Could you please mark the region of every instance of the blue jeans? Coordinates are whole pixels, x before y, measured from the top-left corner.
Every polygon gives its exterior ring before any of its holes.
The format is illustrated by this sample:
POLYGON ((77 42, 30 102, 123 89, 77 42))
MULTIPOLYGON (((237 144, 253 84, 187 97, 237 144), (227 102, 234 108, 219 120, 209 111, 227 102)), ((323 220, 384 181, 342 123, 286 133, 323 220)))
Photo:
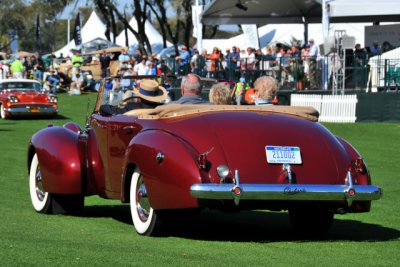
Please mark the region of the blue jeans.
POLYGON ((50 82, 52 87, 51 88, 51 92, 55 94, 56 94, 57 90, 57 85, 59 84, 60 80, 54 77, 50 77, 52 76, 48 77, 48 81, 50 82))
POLYGON ((34 78, 39 80, 42 81, 43 81, 43 72, 41 70, 37 69, 35 69, 34 72, 34 78))

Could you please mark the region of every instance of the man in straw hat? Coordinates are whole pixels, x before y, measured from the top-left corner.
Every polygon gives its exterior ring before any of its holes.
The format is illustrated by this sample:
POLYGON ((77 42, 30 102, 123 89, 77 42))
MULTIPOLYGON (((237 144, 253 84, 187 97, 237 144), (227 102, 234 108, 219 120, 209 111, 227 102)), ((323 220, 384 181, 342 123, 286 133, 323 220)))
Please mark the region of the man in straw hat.
POLYGON ((158 84, 156 81, 148 79, 143 79, 140 83, 140 88, 134 90, 130 96, 125 95, 123 102, 131 97, 137 101, 127 101, 123 106, 103 105, 100 108, 100 114, 103 116, 107 116, 111 115, 122 114, 130 110, 136 109, 147 108, 154 108, 159 105, 162 105, 167 98, 168 97, 168 93, 166 89, 158 84))

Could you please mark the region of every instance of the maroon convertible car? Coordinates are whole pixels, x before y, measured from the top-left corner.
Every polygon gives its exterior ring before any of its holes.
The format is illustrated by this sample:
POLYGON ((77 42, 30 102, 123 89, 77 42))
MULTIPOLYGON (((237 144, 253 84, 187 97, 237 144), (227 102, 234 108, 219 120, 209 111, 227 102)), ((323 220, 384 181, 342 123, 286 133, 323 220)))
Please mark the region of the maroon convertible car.
POLYGON ((232 212, 246 209, 287 210, 294 229, 305 233, 318 234, 327 232, 335 214, 370 212, 371 201, 381 198, 382 192, 379 187, 371 185, 371 177, 363 159, 353 146, 341 138, 333 135, 323 126, 317 122, 318 114, 314 109, 285 106, 249 106, 185 105, 169 104, 160 106, 155 109, 131 110, 124 114, 102 117, 98 112, 102 104, 117 102, 118 95, 112 96, 101 87, 94 110, 84 128, 73 122, 61 126, 50 126, 32 135, 28 150, 31 201, 35 211, 42 213, 76 213, 83 209, 85 196, 96 195, 110 199, 119 199, 123 203, 130 203, 132 220, 136 231, 143 235, 156 235, 163 231, 163 225, 179 211, 213 208, 232 212))

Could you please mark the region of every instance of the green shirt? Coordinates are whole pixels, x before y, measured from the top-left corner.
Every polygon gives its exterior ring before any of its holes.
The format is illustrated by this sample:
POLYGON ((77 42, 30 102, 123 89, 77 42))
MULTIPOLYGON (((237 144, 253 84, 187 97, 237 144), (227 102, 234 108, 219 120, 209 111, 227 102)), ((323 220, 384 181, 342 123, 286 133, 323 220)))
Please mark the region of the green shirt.
POLYGON ((72 60, 71 60, 74 67, 79 67, 77 68, 81 67, 81 66, 83 62, 83 57, 79 55, 73 55, 72 60))
POLYGON ((236 85, 235 95, 239 95, 239 94, 243 93, 250 88, 249 84, 247 83, 238 82, 236 85))
POLYGON ((14 61, 13 61, 10 67, 10 68, 13 74, 14 73, 22 73, 24 69, 22 62, 18 59, 14 61))

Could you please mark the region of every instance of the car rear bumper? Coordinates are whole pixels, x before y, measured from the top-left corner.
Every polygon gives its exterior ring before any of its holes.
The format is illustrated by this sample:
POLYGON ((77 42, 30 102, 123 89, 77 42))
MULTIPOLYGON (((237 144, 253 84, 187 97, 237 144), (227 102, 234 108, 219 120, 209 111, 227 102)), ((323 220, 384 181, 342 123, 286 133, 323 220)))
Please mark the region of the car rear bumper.
POLYGON ((46 105, 26 105, 24 106, 13 106, 8 108, 4 108, 4 110, 8 116, 32 116, 55 115, 58 113, 58 109, 53 107, 54 106, 46 105))
POLYGON ((325 185, 303 184, 240 184, 240 186, 229 184, 193 184, 190 189, 191 195, 198 199, 206 199, 227 200, 232 199, 237 200, 260 200, 305 201, 368 201, 381 199, 382 191, 379 187, 371 185, 356 185, 352 186, 342 185, 325 185))

